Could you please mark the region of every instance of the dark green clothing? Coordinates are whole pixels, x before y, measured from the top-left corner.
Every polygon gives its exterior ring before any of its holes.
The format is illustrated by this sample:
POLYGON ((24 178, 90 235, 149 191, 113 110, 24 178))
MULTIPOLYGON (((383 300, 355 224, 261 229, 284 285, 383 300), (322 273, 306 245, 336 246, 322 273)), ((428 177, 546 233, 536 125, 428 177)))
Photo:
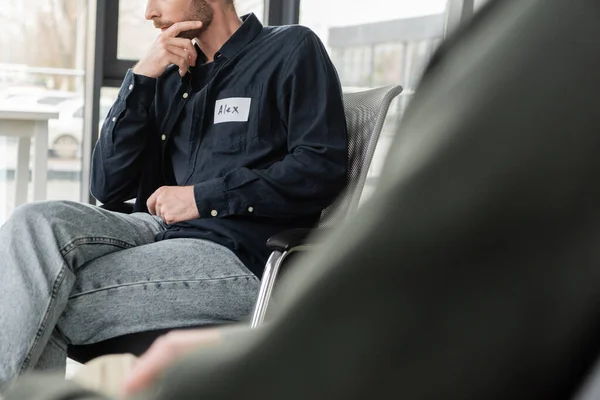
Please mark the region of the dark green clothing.
MULTIPOLYGON (((306 260, 311 270, 291 277, 290 295, 279 317, 255 337, 203 350, 168 372, 155 399, 377 399, 567 399, 574 393, 600 349, 600 100, 600 7, 597 0, 507 0, 494 2, 467 28, 442 46, 413 100, 390 152, 376 195, 344 226, 334 232, 321 252, 306 260)), ((75 397, 42 395, 35 398, 59 400, 75 397)), ((39 384, 39 392, 50 393, 47 383, 39 384)), ((34 398, 18 394, 8 399, 34 398)))

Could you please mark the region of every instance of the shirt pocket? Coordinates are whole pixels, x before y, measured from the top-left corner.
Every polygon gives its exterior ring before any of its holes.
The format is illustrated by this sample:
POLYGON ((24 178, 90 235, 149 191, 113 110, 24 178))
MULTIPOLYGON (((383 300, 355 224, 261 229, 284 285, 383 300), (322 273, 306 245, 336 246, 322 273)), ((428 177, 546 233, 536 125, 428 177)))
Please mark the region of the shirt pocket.
POLYGON ((217 93, 211 113, 211 119, 209 127, 209 135, 208 140, 213 150, 217 152, 224 152, 237 151, 246 147, 247 143, 258 136, 258 130, 260 115, 260 102, 262 94, 262 85, 254 85, 250 86, 227 88, 217 93))

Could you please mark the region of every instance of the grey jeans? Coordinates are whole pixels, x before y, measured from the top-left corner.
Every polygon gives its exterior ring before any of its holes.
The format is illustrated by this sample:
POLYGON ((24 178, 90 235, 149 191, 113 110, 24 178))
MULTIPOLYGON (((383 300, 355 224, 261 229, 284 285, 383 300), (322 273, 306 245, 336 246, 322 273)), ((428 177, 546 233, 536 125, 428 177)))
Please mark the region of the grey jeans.
POLYGON ((259 284, 258 280, 229 249, 211 242, 197 239, 173 239, 155 242, 155 235, 166 229, 166 225, 157 217, 142 213, 128 215, 115 213, 92 206, 73 202, 51 201, 29 204, 17 208, 12 216, 0 229, 0 394, 21 374, 32 369, 45 369, 65 368, 67 344, 87 344, 126 334, 150 330, 220 323, 239 320, 249 315, 254 304, 259 284))

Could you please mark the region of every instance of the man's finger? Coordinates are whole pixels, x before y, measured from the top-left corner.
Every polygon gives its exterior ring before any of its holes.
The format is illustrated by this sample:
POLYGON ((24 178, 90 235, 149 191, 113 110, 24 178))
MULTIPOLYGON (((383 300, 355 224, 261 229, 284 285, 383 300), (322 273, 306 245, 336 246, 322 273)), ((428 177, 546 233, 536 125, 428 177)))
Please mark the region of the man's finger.
POLYGON ((157 197, 157 193, 155 192, 148 198, 147 203, 147 207, 151 215, 156 215, 156 211, 155 209, 157 197))
POLYGON ((133 394, 150 386, 155 380, 172 362, 175 357, 166 346, 154 345, 136 362, 130 374, 126 380, 124 386, 124 391, 126 395, 133 394))
POLYGON ((167 51, 169 52, 169 56, 167 58, 170 63, 179 66, 181 76, 185 76, 185 75, 189 70, 190 60, 186 51, 180 48, 170 47, 167 51), (174 52, 181 53, 181 55, 173 53, 174 52))
POLYGON ((195 66, 198 58, 198 53, 191 40, 187 39, 173 38, 169 38, 165 40, 165 44, 167 45, 166 49, 172 53, 174 52, 170 50, 175 47, 183 50, 183 53, 176 52, 177 56, 185 57, 189 58, 191 66, 195 66))
POLYGON ((160 338, 154 342, 147 352, 142 355, 135 363, 129 375, 125 381, 123 389, 126 395, 130 395, 147 388, 152 385, 161 374, 184 355, 202 346, 208 346, 222 341, 221 330, 217 329, 194 329, 196 330, 178 331, 174 331, 160 338))
POLYGON ((174 46, 167 46, 166 49, 169 53, 178 57, 178 58, 185 59, 189 59, 189 56, 187 51, 180 47, 174 46))
POLYGON ((188 52, 180 48, 171 46, 167 50, 167 59, 169 63, 174 64, 178 66, 182 77, 186 74, 189 70, 190 60, 188 56, 188 52))
POLYGON ((184 21, 182 22, 178 22, 169 27, 164 33, 166 36, 173 37, 178 36, 182 32, 190 30, 194 30, 201 29, 204 24, 200 21, 184 21))
POLYGON ((155 206, 155 210, 156 214, 154 214, 162 219, 163 219, 163 212, 161 202, 157 200, 155 206))

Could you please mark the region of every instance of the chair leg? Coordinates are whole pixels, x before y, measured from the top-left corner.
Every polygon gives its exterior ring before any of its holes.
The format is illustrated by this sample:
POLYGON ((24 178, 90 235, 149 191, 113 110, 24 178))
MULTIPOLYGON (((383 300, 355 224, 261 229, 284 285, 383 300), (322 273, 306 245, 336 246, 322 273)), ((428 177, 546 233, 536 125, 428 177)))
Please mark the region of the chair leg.
POLYGON ((274 251, 269 258, 266 264, 261 283, 257 300, 251 321, 251 328, 255 328, 261 325, 265 318, 267 309, 279 270, 282 263, 289 253, 287 252, 274 251))

